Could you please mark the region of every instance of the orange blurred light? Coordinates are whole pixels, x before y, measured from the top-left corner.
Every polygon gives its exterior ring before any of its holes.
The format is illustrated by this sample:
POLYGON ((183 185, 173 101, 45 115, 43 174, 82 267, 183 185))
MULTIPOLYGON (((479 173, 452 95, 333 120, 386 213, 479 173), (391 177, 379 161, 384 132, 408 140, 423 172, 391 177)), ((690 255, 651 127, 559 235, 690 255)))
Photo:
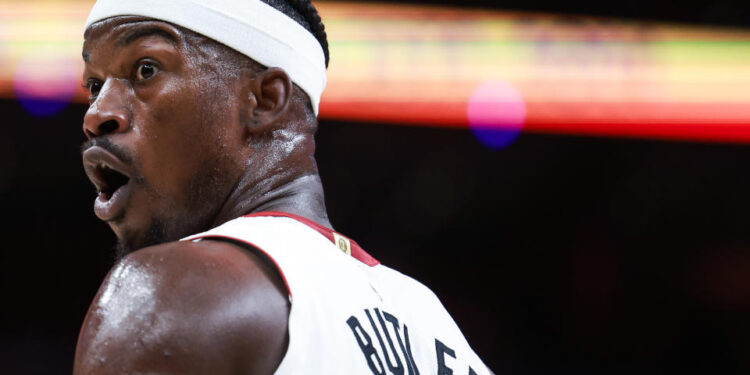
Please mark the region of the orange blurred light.
MULTIPOLYGON (((522 131, 534 132, 736 142, 750 142, 750 31, 621 21, 592 18, 418 6, 316 2, 327 26, 331 52, 328 86, 323 96, 320 115, 324 119, 383 122, 397 124, 464 128, 469 126, 473 95, 489 82, 501 82, 519 95, 516 108, 524 108, 522 131)), ((67 90, 67 82, 80 81, 55 71, 61 66, 72 66, 81 71, 80 51, 83 23, 93 1, 38 1, 13 2, 0 0, 0 96, 14 97, 13 81, 20 64, 27 64, 34 51, 45 50, 52 57, 38 67, 45 72, 20 84, 32 93, 67 90), (53 77, 63 77, 59 86, 53 77)), ((485 106, 494 101, 503 111, 508 99, 501 89, 499 96, 485 95, 481 101, 485 106)), ((77 89, 74 101, 85 102, 85 93, 77 89)), ((498 114, 497 127, 509 125, 498 114)))

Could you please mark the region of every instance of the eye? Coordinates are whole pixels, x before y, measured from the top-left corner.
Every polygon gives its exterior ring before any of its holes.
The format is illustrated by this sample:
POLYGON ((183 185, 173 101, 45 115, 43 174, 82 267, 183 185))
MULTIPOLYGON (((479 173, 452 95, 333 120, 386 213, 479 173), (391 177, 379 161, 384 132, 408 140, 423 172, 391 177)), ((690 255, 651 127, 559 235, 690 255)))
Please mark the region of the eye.
POLYGON ((93 98, 97 96, 101 90, 102 86, 103 85, 101 81, 94 79, 88 79, 85 85, 85 88, 89 91, 91 98, 93 98))
POLYGON ((136 78, 138 80, 143 80, 148 79, 152 77, 157 73, 158 69, 154 64, 148 62, 144 62, 137 65, 136 78))

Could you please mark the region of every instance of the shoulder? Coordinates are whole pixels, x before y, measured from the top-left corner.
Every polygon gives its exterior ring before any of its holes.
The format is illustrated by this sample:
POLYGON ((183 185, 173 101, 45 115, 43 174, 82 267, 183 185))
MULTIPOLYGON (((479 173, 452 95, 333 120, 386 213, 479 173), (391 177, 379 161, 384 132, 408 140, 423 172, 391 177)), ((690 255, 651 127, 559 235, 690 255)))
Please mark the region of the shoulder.
POLYGON ((76 373, 96 373, 97 367, 104 372, 147 372, 151 371, 203 373, 243 372, 254 373, 272 373, 283 357, 287 343, 287 324, 289 304, 284 285, 276 271, 261 258, 247 250, 228 242, 202 241, 197 243, 177 242, 146 248, 131 254, 115 265, 103 283, 86 317, 77 348, 75 368, 76 373))

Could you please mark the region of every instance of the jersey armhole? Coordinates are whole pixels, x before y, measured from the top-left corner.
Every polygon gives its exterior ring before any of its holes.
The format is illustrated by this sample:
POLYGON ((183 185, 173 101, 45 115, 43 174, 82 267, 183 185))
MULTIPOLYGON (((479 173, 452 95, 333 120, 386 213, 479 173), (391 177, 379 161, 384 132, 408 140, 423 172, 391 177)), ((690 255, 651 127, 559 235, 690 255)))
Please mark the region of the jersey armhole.
POLYGON ((216 240, 234 244, 252 253, 260 258, 265 263, 276 272, 283 282, 285 288, 290 302, 292 301, 292 292, 285 275, 283 271, 274 258, 269 255, 264 249, 248 241, 240 239, 235 237, 223 235, 212 235, 208 235, 191 238, 190 241, 209 240, 216 240))

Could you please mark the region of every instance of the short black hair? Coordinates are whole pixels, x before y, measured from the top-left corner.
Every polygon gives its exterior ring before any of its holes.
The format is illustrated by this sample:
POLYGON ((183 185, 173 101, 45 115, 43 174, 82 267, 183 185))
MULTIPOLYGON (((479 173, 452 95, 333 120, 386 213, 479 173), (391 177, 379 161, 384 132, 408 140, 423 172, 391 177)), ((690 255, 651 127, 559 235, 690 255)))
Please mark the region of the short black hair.
POLYGON ((319 14, 317 10, 310 0, 260 0, 263 2, 275 8, 294 20, 306 29, 311 32, 314 37, 318 40, 324 52, 326 68, 328 66, 329 60, 329 51, 326 31, 319 14))

